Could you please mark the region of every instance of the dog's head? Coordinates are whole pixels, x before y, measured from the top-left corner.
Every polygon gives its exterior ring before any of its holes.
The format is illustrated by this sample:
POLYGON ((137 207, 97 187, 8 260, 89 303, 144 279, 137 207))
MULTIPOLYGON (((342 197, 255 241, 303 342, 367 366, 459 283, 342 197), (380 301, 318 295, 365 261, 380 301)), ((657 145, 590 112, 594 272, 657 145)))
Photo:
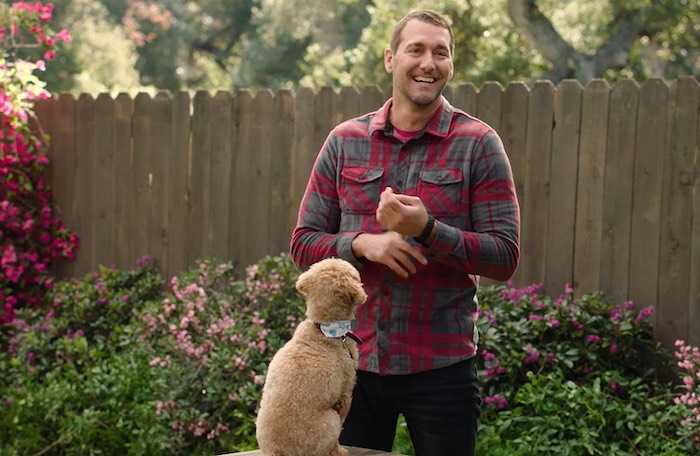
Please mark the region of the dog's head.
POLYGON ((314 264, 306 271, 300 275, 296 283, 296 288, 306 299, 306 314, 309 319, 316 322, 327 322, 351 319, 356 306, 365 302, 367 296, 363 288, 358 271, 349 263, 343 259, 329 258, 314 264))

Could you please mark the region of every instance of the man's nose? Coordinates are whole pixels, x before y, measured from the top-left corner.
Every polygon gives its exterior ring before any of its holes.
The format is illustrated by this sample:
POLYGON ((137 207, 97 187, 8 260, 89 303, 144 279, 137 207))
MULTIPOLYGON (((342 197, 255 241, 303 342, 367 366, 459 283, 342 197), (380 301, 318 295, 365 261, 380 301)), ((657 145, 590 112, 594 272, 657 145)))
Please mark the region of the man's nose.
POLYGON ((432 70, 436 67, 435 63, 434 58, 431 52, 425 52, 421 58, 420 64, 420 68, 423 70, 432 70))

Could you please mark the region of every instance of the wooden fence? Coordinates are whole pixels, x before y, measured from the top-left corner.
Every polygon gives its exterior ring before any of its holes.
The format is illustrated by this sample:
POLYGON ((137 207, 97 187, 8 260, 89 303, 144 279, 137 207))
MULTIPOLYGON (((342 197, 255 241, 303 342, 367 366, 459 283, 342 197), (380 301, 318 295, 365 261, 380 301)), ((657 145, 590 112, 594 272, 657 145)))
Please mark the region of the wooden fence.
MULTIPOLYGON (((155 255, 167 275, 184 269, 198 257, 216 257, 247 265, 264 255, 286 251, 297 209, 312 163, 329 130, 341 120, 378 108, 388 95, 376 88, 332 90, 327 87, 316 93, 303 88, 295 94, 289 91, 196 93, 192 99, 187 93, 109 97, 61 96, 38 106, 41 125, 51 136, 52 185, 65 221, 81 237, 81 250, 75 263, 61 271, 70 277, 94 270, 100 264, 129 268, 140 255, 155 255)), ((471 84, 447 88, 446 97, 455 105, 493 125, 503 139, 513 167, 522 213, 522 261, 515 278, 517 284, 543 282, 548 293, 559 293, 566 282, 574 283, 579 293, 601 290, 615 302, 631 299, 641 306, 655 306, 657 334, 667 344, 679 336, 700 344, 700 166, 699 87, 696 79, 684 78, 669 84, 660 80, 620 82, 613 87, 597 79, 584 88, 577 81, 565 81, 556 87, 549 82, 511 83, 505 89, 497 83, 486 83, 477 91, 471 84)))

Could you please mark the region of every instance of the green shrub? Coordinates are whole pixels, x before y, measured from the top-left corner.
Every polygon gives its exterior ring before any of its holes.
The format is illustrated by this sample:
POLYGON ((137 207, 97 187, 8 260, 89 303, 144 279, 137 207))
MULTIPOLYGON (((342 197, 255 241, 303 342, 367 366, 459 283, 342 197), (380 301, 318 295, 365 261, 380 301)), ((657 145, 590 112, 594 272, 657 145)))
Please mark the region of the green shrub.
MULTIPOLYGON (((267 365, 303 317, 303 301, 293 288, 298 272, 287 256, 265 258, 239 277, 230 265, 203 261, 165 285, 151 263, 145 262, 131 272, 103 269, 80 280, 58 283, 44 309, 23 309, 13 325, 0 328, 4 350, 0 352, 0 454, 157 454, 209 454, 247 450, 256 447, 254 421, 267 365)), ((682 383, 671 358, 652 340, 648 309, 638 311, 630 302, 614 307, 595 294, 575 299, 570 289, 556 299, 540 295, 536 286, 519 289, 492 287, 480 290, 481 316, 478 322, 481 339, 478 359, 484 403, 477 446, 479 455, 600 454, 676 455, 697 453, 700 422, 699 386, 700 352, 679 342, 677 356, 683 376, 682 383)), ((397 452, 413 454, 405 423, 400 423, 395 445, 397 452)))
POLYGON ((556 299, 540 295, 537 285, 521 289, 487 288, 480 293, 482 309, 478 325, 481 335, 479 359, 484 406, 478 443, 480 454, 528 454, 607 455, 637 454, 658 455, 692 454, 691 429, 681 423, 688 417, 689 408, 674 403, 677 387, 672 380, 677 373, 667 352, 653 341, 649 318, 653 312, 650 308, 638 310, 630 301, 615 307, 597 295, 587 295, 575 300, 569 287, 556 299))
POLYGON ((298 272, 287 256, 263 259, 246 271, 245 281, 235 281, 231 266, 202 262, 196 270, 173 281, 167 297, 143 315, 144 346, 149 351, 151 368, 165 383, 159 394, 157 405, 159 414, 167 418, 189 454, 211 454, 215 452, 246 450, 256 448, 254 419, 269 361, 274 353, 290 338, 303 313, 303 302, 293 288, 298 272))
POLYGON ((1 454, 33 454, 46 449, 61 454, 112 454, 127 451, 136 454, 150 454, 171 447, 172 436, 167 424, 155 414, 153 397, 156 393, 157 378, 149 372, 147 355, 134 349, 136 338, 132 323, 150 301, 160 299, 162 292, 162 280, 151 262, 146 262, 133 271, 118 271, 105 268, 82 279, 58 283, 47 298, 48 309, 20 309, 16 322, 2 329, 6 346, 0 357, 0 393, 5 406, 0 413, 0 434, 4 436, 0 449, 1 454))

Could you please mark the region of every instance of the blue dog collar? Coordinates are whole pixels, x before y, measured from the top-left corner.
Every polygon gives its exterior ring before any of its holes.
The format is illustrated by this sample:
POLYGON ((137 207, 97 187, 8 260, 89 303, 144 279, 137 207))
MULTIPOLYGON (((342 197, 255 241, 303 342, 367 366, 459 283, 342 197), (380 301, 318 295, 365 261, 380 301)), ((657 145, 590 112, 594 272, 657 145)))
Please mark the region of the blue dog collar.
POLYGON ((352 320, 341 320, 328 323, 317 323, 317 325, 321 331, 326 337, 333 338, 338 338, 349 337, 359 344, 362 343, 362 339, 360 338, 352 332, 352 320))

